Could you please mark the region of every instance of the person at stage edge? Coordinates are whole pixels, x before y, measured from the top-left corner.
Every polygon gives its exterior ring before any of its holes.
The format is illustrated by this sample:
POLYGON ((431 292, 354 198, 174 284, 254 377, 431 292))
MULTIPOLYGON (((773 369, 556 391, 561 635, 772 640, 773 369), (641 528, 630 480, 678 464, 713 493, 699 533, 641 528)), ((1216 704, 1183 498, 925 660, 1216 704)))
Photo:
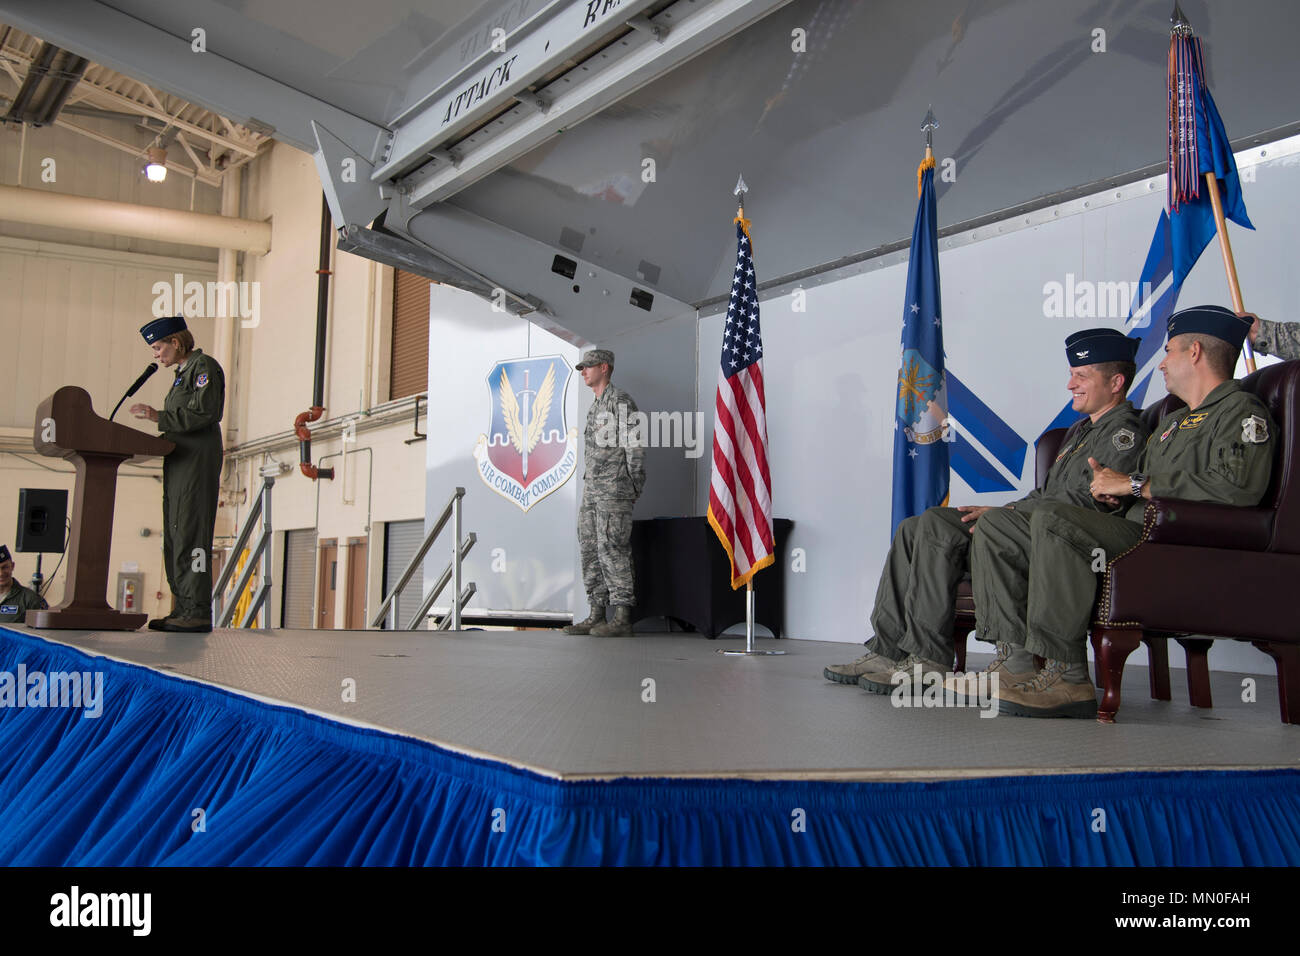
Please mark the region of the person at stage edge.
MULTIPOLYGON (((954 652, 953 631, 957 588, 971 565, 971 535, 990 521, 1027 532, 1030 516, 1044 502, 1061 501, 1108 511, 1115 507, 1093 500, 1089 488, 1093 473, 1086 461, 1092 456, 1125 471, 1136 463, 1145 435, 1138 412, 1125 397, 1136 373, 1134 359, 1138 342, 1112 329, 1090 329, 1071 334, 1065 341, 1072 409, 1084 416, 1069 428, 1043 485, 1021 499, 1003 506, 933 507, 900 523, 881 575, 871 620, 874 636, 865 655, 850 663, 825 668, 824 677, 842 683, 857 683, 870 692, 888 694, 903 682, 912 683, 918 662, 922 673, 951 671, 954 652)), ((1009 649, 1001 647, 990 671, 1006 671, 1009 649)), ((1032 676, 1032 667, 1017 659, 1009 663, 1026 671, 1025 678, 1032 676)))
POLYGON ((13 576, 15 565, 11 554, 7 546, 0 544, 0 623, 23 623, 28 610, 43 610, 48 608, 47 602, 35 591, 20 584, 13 576))
POLYGON ((1262 319, 1252 313, 1240 313, 1245 318, 1252 321, 1249 336, 1253 347, 1261 354, 1274 355, 1285 360, 1300 359, 1300 323, 1288 322, 1279 322, 1262 319))
MULTIPOLYGON (((1055 501, 1038 507, 1031 520, 1027 584, 1013 583, 1012 588, 1028 587, 1025 620, 997 637, 1015 644, 1019 653, 1043 656, 1045 664, 1031 680, 1020 683, 1000 682, 995 695, 1000 713, 1031 717, 1093 717, 1097 711, 1096 695, 1086 667, 1086 637, 1099 582, 1094 565, 1099 554, 1108 562, 1137 545, 1141 538, 1147 498, 1159 497, 1218 503, 1233 506, 1255 506, 1262 500, 1270 480, 1276 441, 1274 424, 1264 404, 1231 377, 1251 322, 1219 306, 1197 306, 1170 316, 1165 357, 1160 366, 1168 390, 1187 405, 1166 417, 1150 434, 1137 471, 1131 474, 1093 459, 1092 495, 1100 501, 1120 504, 1123 513, 1111 515, 1055 501)), ((972 560, 976 568, 998 550, 993 542, 985 550, 977 530, 972 560)), ((1193 583, 1171 581, 1170 587, 1197 586, 1193 583)))
POLYGON ((629 394, 610 383, 615 355, 609 350, 596 349, 585 352, 576 367, 596 397, 589 411, 584 434, 584 488, 578 515, 577 530, 585 587, 591 610, 587 619, 564 628, 564 633, 600 636, 627 636, 632 634, 631 612, 635 602, 633 569, 630 545, 633 507, 645 484, 644 451, 639 429, 630 424, 639 419, 637 406, 629 394), (606 611, 613 605, 614 620, 606 622, 606 611))
POLYGON ((224 374, 218 362, 195 347, 195 341, 182 316, 159 318, 141 327, 141 335, 152 348, 155 358, 165 367, 176 366, 175 378, 161 411, 141 402, 131 405, 131 414, 156 422, 163 436, 177 447, 163 459, 163 545, 166 577, 175 602, 171 615, 149 621, 149 628, 163 631, 205 633, 212 629, 212 579, 210 565, 223 455, 220 427, 225 397, 224 374))

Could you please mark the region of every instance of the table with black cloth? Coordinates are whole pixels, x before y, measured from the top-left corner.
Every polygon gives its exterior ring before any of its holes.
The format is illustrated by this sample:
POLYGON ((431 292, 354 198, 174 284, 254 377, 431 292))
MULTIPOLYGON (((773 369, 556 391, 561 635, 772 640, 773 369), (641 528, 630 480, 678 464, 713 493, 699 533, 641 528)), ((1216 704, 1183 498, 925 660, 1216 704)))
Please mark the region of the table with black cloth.
MULTIPOLYGON (((726 552, 704 516, 639 520, 633 523, 631 543, 636 579, 637 603, 632 620, 661 616, 713 638, 729 627, 745 622, 745 588, 731 589, 729 563, 726 552)), ((776 563, 758 573, 754 579, 756 624, 764 625, 778 638, 782 636, 784 613, 784 581, 787 541, 794 522, 789 519, 774 519, 776 563)))

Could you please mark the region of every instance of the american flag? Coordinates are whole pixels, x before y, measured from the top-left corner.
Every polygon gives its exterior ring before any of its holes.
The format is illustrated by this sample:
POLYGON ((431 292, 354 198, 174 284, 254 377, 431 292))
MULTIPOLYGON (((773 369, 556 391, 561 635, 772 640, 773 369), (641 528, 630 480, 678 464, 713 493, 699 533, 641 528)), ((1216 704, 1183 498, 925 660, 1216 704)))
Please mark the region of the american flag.
POLYGON ((772 530, 770 473, 768 464, 762 350, 756 280, 747 220, 736 217, 737 258, 723 336, 716 401, 712 474, 708 519, 730 557, 732 589, 746 585, 757 571, 775 562, 772 530))

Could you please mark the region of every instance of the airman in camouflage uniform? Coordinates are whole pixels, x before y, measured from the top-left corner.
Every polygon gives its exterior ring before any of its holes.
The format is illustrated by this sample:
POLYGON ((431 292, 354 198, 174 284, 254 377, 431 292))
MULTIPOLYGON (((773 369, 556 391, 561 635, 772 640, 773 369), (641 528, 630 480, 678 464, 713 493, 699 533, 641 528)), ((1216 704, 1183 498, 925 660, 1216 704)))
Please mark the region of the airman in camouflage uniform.
POLYGON ((1278 322, 1259 318, 1252 313, 1244 313, 1245 317, 1252 319, 1254 323, 1250 332, 1250 337, 1255 350, 1262 354, 1276 356, 1285 360, 1300 359, 1300 323, 1278 322))
POLYGON ((1188 406, 1166 417, 1148 439, 1137 472, 1129 475, 1093 462, 1092 496, 1124 507, 1122 514, 1110 515, 1064 503, 1044 503, 1032 514, 1023 651, 1045 657, 1044 667, 1028 682, 999 684, 999 712, 1023 716, 1093 717, 1097 709, 1095 691, 1086 670, 1086 636, 1097 588, 1097 573, 1092 569, 1099 554, 1109 561, 1135 546, 1141 538, 1146 499, 1158 496, 1241 506, 1257 505, 1268 488, 1273 462, 1276 431, 1265 405, 1230 376, 1251 323, 1218 306, 1199 306, 1170 316, 1166 356, 1161 365, 1169 391, 1185 400, 1188 406))
POLYGON ((586 591, 591 609, 589 618, 565 628, 566 633, 599 636, 623 636, 631 634, 631 612, 635 603, 634 578, 630 544, 633 507, 645 484, 644 441, 637 424, 637 406, 629 395, 609 382, 614 364, 614 353, 604 349, 588 350, 576 367, 596 395, 587 417, 584 439, 585 470, 583 495, 578 514, 578 537, 586 591), (606 623, 606 609, 613 605, 615 612, 614 620, 606 623))
MULTIPOLYGON (((823 676, 832 681, 858 684, 872 693, 892 693, 900 672, 911 677, 918 662, 923 672, 951 670, 956 591, 966 572, 978 566, 971 543, 986 523, 996 520, 1013 528, 1023 525, 1027 532, 1029 513, 1042 501, 1061 500, 1089 504, 1091 471, 1084 462, 1090 454, 1123 468, 1136 463, 1143 435, 1138 413, 1124 397, 1135 370, 1131 362, 1137 342, 1111 329, 1078 332, 1066 339, 1074 410, 1086 416, 1072 426, 1043 487, 1002 508, 967 506, 959 508, 934 507, 899 524, 878 588, 871 620, 874 635, 867 654, 852 663, 825 668, 823 676)), ((1003 669, 1002 657, 992 669, 1003 669)))

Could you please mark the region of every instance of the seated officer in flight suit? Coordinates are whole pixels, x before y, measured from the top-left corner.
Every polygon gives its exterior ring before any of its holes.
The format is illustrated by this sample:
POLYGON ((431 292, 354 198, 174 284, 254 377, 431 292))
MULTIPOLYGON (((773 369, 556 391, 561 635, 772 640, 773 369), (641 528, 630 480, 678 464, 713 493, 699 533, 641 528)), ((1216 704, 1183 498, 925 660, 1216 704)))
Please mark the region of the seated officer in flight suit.
MULTIPOLYGON (((1001 713, 1032 717, 1092 717, 1098 712, 1095 691, 1086 668, 1086 638, 1099 580, 1093 569, 1098 553, 1109 561, 1136 545, 1141 539, 1146 499, 1161 497, 1244 506, 1258 505, 1271 478, 1276 430, 1264 404, 1231 377, 1251 322, 1220 306, 1197 306, 1170 316, 1165 358, 1160 366, 1168 389, 1188 406, 1166 417, 1149 436, 1138 469, 1132 474, 1089 460, 1094 473, 1090 491, 1099 501, 1120 504, 1124 513, 1111 515, 1059 502, 1044 503, 1031 518, 1027 584, 1002 565, 1003 581, 990 586, 1028 590, 1024 625, 1007 622, 999 638, 1020 646, 1022 654, 1043 656, 1045 666, 1026 683, 1000 682, 996 695, 1001 713)), ((976 563, 986 559, 976 533, 976 563)))
POLYGON ((899 524, 882 573, 871 618, 874 636, 865 655, 850 663, 826 668, 823 676, 835 682, 857 683, 869 692, 889 694, 898 684, 897 672, 912 678, 917 662, 924 672, 950 672, 954 653, 953 634, 956 590, 972 563, 970 552, 971 532, 994 518, 1006 518, 1008 526, 1028 526, 1028 514, 1043 501, 1066 501, 1098 508, 1111 507, 1094 501, 1088 489, 1093 474, 1085 460, 1094 456, 1125 470, 1135 464, 1144 437, 1137 412, 1125 397, 1136 371, 1133 360, 1138 342, 1113 329, 1091 329, 1072 334, 1065 341, 1073 410, 1085 416, 1070 428, 1043 487, 1000 509, 983 506, 934 507, 899 524))
POLYGON ((42 610, 48 607, 46 601, 35 591, 20 584, 13 576, 15 564, 7 546, 0 544, 0 623, 23 623, 27 610, 42 610))

